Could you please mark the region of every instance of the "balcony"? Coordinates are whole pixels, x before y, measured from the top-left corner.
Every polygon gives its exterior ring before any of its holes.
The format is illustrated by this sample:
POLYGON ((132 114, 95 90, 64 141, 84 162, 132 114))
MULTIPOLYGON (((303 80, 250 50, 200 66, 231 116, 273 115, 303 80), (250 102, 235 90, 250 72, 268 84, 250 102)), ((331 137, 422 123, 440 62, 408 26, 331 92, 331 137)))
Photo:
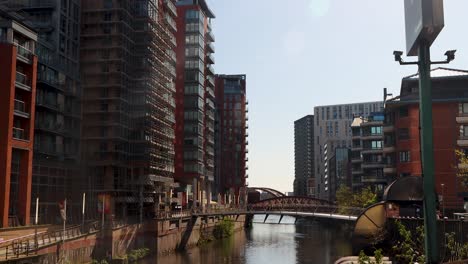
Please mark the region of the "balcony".
POLYGON ((389 145, 388 146, 384 146, 383 151, 383 153, 392 153, 396 151, 396 150, 395 146, 389 145))
POLYGON ((380 162, 373 162, 363 161, 363 164, 360 166, 364 169, 372 169, 383 168, 384 166, 384 164, 380 162))
POLYGON ((386 174, 395 174, 397 172, 396 167, 391 167, 395 165, 386 165, 383 170, 383 173, 386 174))
POLYGON ((355 140, 361 139, 361 134, 359 133, 353 133, 352 135, 352 139, 355 140))
POLYGON ((208 55, 207 53, 206 60, 206 64, 215 64, 215 60, 213 55, 210 53, 208 55))
POLYGON ((207 72, 212 74, 208 74, 210 75, 214 75, 215 74, 214 67, 211 65, 210 64, 207 68, 207 72))
POLYGON ((173 32, 176 32, 177 31, 177 27, 176 23, 172 17, 168 14, 166 14, 165 17, 167 24, 169 25, 173 32))
POLYGON ((19 128, 15 127, 13 127, 13 138, 21 140, 27 140, 26 135, 24 129, 19 128))
POLYGON ((16 72, 15 86, 19 88, 27 91, 31 91, 31 82, 29 78, 25 74, 18 72, 16 72))
POLYGON ((28 118, 30 117, 29 113, 26 112, 26 107, 25 102, 15 99, 14 102, 14 114, 18 116, 25 117, 23 118, 28 118))
POLYGON ((33 52, 20 45, 17 45, 17 59, 18 59, 26 63, 31 64, 32 60, 31 62, 33 56, 33 52))
POLYGON ((206 48, 207 52, 214 53, 215 53, 215 48, 213 44, 214 43, 207 43, 206 48))
POLYGON ((468 145, 468 137, 466 137, 460 136, 460 137, 457 141, 457 145, 463 147, 467 147, 468 145))
POLYGON ((364 140, 375 140, 382 139, 383 135, 381 134, 377 134, 365 133, 363 134, 362 134, 361 138, 364 140))
POLYGON ((215 95, 213 90, 212 87, 208 87, 207 85, 206 90, 207 94, 212 98, 215 98, 215 95))
POLYGON ((390 133, 395 131, 395 129, 393 125, 391 124, 387 124, 389 125, 384 125, 383 128, 383 133, 390 133))
POLYGON ((370 176, 366 175, 361 177, 361 181, 364 183, 375 183, 380 182, 385 183, 387 182, 386 178, 382 177, 374 176, 370 176))
POLYGON ((362 146, 363 145, 353 145, 351 149, 353 151, 361 151, 363 149, 362 146))
POLYGON ((164 2, 169 11, 171 12, 174 17, 178 16, 177 15, 177 9, 175 5, 172 1, 173 0, 164 0, 164 2))
POLYGON ((357 170, 352 169, 354 170, 352 170, 352 175, 359 175, 363 174, 363 171, 361 169, 357 170))
POLYGON ((460 124, 467 124, 468 122, 468 113, 459 113, 457 117, 456 118, 456 122, 460 124))
POLYGON ((351 159, 351 163, 362 163, 363 161, 363 159, 361 157, 357 158, 356 157, 352 157, 351 159))
POLYGON ((212 31, 208 31, 206 34, 206 37, 208 41, 215 42, 215 38, 212 31))
POLYGON ((366 148, 364 149, 363 149, 361 153, 364 154, 375 154, 382 153, 383 151, 383 149, 381 148, 366 148))
POLYGON ((215 85, 214 77, 212 75, 208 75, 206 79, 207 83, 208 84, 212 87, 216 86, 215 85))

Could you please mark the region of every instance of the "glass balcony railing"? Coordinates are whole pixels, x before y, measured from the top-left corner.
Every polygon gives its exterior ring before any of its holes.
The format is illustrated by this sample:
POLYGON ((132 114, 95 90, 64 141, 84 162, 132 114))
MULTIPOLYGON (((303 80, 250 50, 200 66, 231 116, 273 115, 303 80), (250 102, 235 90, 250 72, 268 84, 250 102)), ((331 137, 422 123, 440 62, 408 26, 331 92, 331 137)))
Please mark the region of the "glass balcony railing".
POLYGON ((17 139, 24 140, 26 139, 25 134, 25 133, 24 129, 19 128, 15 127, 13 127, 13 138, 17 139))
POLYGON ((18 55, 28 60, 31 60, 32 58, 33 53, 31 51, 20 45, 17 45, 17 55, 18 55))
POLYGON ((177 16, 177 11, 176 7, 172 1, 173 0, 165 0, 164 2, 168 8, 172 13, 175 16, 177 16))
POLYGON ((29 115, 26 111, 26 107, 25 102, 15 99, 14 102, 14 109, 15 111, 20 113, 24 115, 29 115))
POLYGON ((22 88, 30 91, 31 89, 31 84, 30 80, 25 74, 18 72, 16 72, 16 84, 20 84, 20 85, 22 88))

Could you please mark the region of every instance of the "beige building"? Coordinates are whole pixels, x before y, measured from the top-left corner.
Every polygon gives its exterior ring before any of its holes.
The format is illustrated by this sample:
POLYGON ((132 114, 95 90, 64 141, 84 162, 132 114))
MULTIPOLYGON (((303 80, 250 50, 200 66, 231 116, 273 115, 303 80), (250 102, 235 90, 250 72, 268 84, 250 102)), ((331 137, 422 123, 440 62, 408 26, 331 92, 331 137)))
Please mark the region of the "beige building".
POLYGON ((313 196, 317 198, 326 199, 330 198, 330 180, 327 173, 328 167, 326 160, 330 158, 332 154, 337 147, 351 149, 352 143, 352 133, 351 126, 354 116, 368 117, 372 112, 379 112, 383 111, 383 102, 379 101, 374 102, 368 102, 347 104, 320 106, 314 107, 314 140, 315 180, 316 192, 313 196))

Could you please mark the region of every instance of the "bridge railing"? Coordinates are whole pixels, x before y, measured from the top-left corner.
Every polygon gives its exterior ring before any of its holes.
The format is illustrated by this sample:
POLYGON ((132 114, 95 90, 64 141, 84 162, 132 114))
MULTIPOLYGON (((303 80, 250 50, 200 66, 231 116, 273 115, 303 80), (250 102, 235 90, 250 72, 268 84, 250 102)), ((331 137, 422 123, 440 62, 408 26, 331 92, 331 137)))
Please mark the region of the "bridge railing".
POLYGON ((59 229, 42 232, 11 240, 7 243, 3 243, 0 246, 0 260, 5 259, 3 260, 13 259, 25 256, 35 255, 40 248, 62 241, 78 237, 90 233, 96 232, 99 228, 98 221, 93 221, 82 225, 77 225, 71 226, 65 229, 59 229))
POLYGON ((342 207, 331 205, 292 205, 274 204, 266 206, 262 205, 255 205, 255 204, 248 207, 247 211, 262 211, 267 212, 276 211, 283 212, 310 213, 315 213, 335 215, 354 216, 359 216, 364 210, 364 208, 346 207, 342 207))

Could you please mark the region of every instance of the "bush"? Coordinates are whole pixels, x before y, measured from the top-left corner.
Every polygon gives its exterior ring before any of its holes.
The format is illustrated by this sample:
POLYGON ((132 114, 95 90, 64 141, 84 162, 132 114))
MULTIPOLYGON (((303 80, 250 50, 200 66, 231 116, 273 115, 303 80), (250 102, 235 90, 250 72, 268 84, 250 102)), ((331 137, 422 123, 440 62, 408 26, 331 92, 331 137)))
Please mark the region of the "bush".
POLYGON ((228 219, 222 219, 214 228, 213 233, 214 237, 218 239, 231 236, 234 232, 234 223, 232 220, 228 219))

